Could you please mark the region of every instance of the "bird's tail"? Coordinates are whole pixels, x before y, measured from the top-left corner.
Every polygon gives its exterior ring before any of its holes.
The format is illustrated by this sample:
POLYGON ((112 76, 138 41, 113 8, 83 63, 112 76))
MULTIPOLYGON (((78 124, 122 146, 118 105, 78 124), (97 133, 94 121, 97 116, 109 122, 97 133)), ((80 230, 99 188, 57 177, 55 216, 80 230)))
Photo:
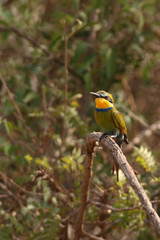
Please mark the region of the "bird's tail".
POLYGON ((112 176, 114 173, 115 172, 116 172, 117 180, 118 183, 119 179, 119 165, 117 161, 116 160, 115 158, 114 160, 112 172, 112 176))
POLYGON ((126 134, 124 134, 124 142, 127 144, 129 144, 128 138, 126 134))

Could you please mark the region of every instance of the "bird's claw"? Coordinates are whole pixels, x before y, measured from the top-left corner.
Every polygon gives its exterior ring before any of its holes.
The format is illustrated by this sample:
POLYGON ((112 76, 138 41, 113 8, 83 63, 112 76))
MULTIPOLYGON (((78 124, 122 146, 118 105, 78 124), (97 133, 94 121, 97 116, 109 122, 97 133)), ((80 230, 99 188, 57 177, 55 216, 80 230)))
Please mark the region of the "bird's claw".
POLYGON ((111 135, 106 132, 104 132, 101 136, 99 140, 99 143, 104 137, 109 136, 112 138, 116 138, 119 137, 117 134, 113 135, 111 135))
POLYGON ((101 136, 99 140, 100 143, 104 137, 108 136, 108 135, 105 131, 101 136))
POLYGON ((111 138, 115 139, 115 140, 119 147, 121 147, 122 143, 124 140, 124 136, 121 134, 110 135, 106 132, 104 132, 101 136, 99 140, 100 143, 104 137, 105 139, 106 136, 110 136, 111 138))

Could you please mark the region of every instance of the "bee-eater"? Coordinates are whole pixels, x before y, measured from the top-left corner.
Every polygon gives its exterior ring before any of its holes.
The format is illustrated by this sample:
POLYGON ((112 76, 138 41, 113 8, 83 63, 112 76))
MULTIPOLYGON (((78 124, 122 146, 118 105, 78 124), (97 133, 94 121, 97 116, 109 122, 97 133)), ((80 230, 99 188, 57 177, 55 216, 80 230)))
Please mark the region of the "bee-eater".
MULTIPOLYGON (((116 108, 114 104, 114 100, 111 94, 102 90, 101 90, 97 92, 91 92, 89 93, 95 97, 95 104, 96 104, 94 112, 95 119, 97 123, 105 132, 102 136, 101 138, 105 136, 106 135, 113 135, 117 134, 119 140, 115 142, 121 147, 121 145, 123 141, 127 144, 128 144, 127 131, 125 123, 123 118, 121 114, 116 108)), ((118 180, 118 163, 115 163, 113 167, 113 173, 115 169, 116 170, 117 176, 117 182, 118 180)))

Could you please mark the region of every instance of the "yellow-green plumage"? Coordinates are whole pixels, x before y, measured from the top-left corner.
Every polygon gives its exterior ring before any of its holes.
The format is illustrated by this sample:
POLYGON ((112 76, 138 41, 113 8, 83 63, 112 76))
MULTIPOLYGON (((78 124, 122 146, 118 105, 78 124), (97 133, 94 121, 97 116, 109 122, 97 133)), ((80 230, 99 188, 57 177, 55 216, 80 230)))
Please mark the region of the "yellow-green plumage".
MULTIPOLYGON (((122 137, 119 138, 121 139, 116 141, 119 146, 121 147, 122 141, 124 141, 124 142, 128 144, 127 132, 125 123, 123 118, 121 114, 115 107, 113 98, 111 94, 101 90, 101 91, 96 92, 98 93, 91 92, 92 95, 95 96, 95 100, 96 106, 94 111, 95 119, 98 125, 103 129, 104 129, 106 134, 110 135, 115 134, 118 132, 123 136, 123 140, 122 139, 122 137)), ((117 182, 118 180, 118 172, 119 166, 115 159, 113 166, 113 172, 116 171, 117 175, 117 182)))
POLYGON ((120 116, 119 118, 118 113, 117 111, 113 111, 113 109, 110 110, 106 112, 99 112, 96 110, 94 110, 95 119, 98 125, 107 132, 109 133, 107 134, 114 134, 119 128, 124 129, 122 126, 123 122, 121 121, 120 120, 120 116))
POLYGON ((123 118, 121 114, 115 107, 113 98, 111 94, 104 91, 99 91, 96 93, 90 93, 93 95, 95 94, 95 99, 96 107, 94 111, 95 119, 97 123, 101 128, 105 130, 106 133, 110 134, 114 134, 118 132, 120 132, 123 136, 124 134, 124 142, 128 143, 127 135, 127 131, 125 123, 123 118))

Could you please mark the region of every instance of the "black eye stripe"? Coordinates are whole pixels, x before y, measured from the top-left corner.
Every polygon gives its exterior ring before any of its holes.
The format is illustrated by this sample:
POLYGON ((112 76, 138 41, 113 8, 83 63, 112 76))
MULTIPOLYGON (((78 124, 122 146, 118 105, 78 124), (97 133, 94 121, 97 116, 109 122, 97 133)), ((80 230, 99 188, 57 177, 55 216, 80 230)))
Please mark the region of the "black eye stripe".
POLYGON ((105 99, 112 103, 113 103, 112 99, 108 98, 110 97, 105 97, 105 99))
POLYGON ((110 100, 111 99, 107 96, 103 96, 104 99, 110 100))
POLYGON ((107 100, 111 103, 113 103, 112 99, 108 96, 101 96, 103 95, 99 96, 102 97, 107 100))

